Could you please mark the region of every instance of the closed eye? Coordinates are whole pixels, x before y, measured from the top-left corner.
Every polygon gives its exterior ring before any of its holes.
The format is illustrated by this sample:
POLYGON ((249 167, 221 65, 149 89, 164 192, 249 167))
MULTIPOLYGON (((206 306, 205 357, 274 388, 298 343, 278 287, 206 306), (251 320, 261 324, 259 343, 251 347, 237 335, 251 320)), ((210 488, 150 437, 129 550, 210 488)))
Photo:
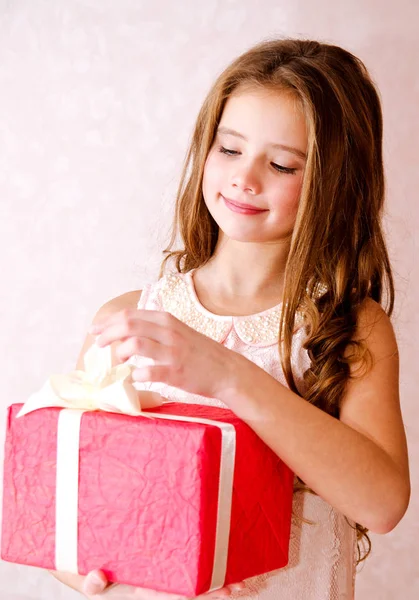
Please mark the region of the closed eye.
POLYGON ((297 170, 298 169, 293 168, 289 168, 279 165, 275 163, 271 163, 271 164, 277 171, 290 174, 295 174, 297 170))
POLYGON ((226 148, 222 146, 220 146, 219 151, 224 154, 230 155, 230 156, 239 154, 239 152, 238 151, 234 151, 226 148))
MULTIPOLYGON (((289 168, 279 165, 275 163, 270 163, 275 170, 282 173, 292 174, 296 174, 297 169, 293 168, 289 168)), ((228 156, 235 156, 240 154, 240 152, 228 149, 222 146, 219 147, 219 152, 220 152, 227 155, 228 156)))

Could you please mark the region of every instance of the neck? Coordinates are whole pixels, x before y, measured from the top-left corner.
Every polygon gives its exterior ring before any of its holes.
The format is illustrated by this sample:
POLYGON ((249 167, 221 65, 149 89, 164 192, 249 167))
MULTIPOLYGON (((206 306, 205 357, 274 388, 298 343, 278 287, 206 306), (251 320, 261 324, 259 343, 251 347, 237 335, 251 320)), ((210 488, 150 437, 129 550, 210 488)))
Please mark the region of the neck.
POLYGON ((214 254, 208 262, 197 270, 194 278, 201 286, 211 290, 211 295, 220 302, 232 302, 236 301, 256 303, 279 303, 282 299, 285 268, 289 250, 289 243, 262 244, 242 243, 228 240, 217 244, 214 254))

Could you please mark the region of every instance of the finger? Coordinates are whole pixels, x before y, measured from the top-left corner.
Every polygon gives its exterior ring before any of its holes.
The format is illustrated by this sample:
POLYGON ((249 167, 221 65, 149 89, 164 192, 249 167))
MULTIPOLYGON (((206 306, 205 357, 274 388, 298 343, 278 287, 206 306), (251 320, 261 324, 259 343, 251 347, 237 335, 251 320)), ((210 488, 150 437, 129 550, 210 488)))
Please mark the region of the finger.
POLYGON ((94 570, 86 575, 83 584, 83 594, 94 595, 102 593, 106 588, 108 584, 108 580, 103 572, 99 570, 94 570))
POLYGON ((236 582, 238 583, 230 584, 227 587, 232 591, 239 591, 244 589, 245 587, 246 589, 246 584, 243 582, 236 582))
POLYGON ((169 347, 148 338, 141 336, 133 336, 120 343, 116 350, 116 354, 119 359, 124 362, 134 355, 138 355, 153 359, 160 363, 170 363, 171 354, 171 350, 169 347))
POLYGON ((146 338, 164 345, 172 345, 173 341, 173 335, 167 328, 159 324, 137 318, 137 319, 129 321, 122 321, 108 325, 102 331, 96 339, 96 343, 100 348, 116 341, 124 341, 133 337, 146 338))
POLYGON ((125 321, 130 321, 136 317, 137 310, 128 308, 124 309, 116 312, 106 316, 101 319, 97 319, 91 324, 89 328, 89 332, 93 334, 98 334, 104 329, 115 324, 125 321))
POLYGON ((151 365, 137 368, 133 371, 131 376, 134 381, 143 382, 154 382, 165 383, 177 387, 175 384, 179 382, 172 381, 170 367, 166 365, 151 365))
POLYGON ((163 327, 173 326, 180 323, 180 321, 170 313, 166 311, 159 311, 140 309, 125 308, 125 309, 113 313, 102 319, 97 320, 89 326, 89 332, 93 334, 98 334, 104 329, 115 324, 128 321, 132 321, 137 319, 148 322, 157 324, 163 327))
POLYGON ((209 593, 205 594, 205 600, 209 599, 214 600, 217 598, 222 598, 229 597, 234 591, 238 591, 243 590, 247 585, 243 582, 238 582, 233 584, 229 584, 224 587, 209 593))
POLYGON ((102 329, 101 333, 97 335, 95 342, 99 347, 103 347, 117 341, 123 341, 135 336, 139 336, 151 339, 154 339, 153 328, 148 325, 144 326, 139 322, 132 322, 125 321, 112 324, 107 324, 105 328, 102 329))

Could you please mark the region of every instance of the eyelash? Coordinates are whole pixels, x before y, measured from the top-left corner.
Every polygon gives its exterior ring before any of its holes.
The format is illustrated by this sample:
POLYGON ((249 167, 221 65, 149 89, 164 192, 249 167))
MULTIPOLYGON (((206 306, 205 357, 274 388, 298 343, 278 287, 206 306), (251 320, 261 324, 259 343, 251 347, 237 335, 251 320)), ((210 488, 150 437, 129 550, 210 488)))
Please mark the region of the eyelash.
MULTIPOLYGON (((298 169, 284 167, 275 163, 271 163, 275 170, 282 173, 291 174, 295 174, 297 170, 298 169)), ((228 156, 234 156, 239 154, 239 152, 231 150, 228 149, 222 146, 219 147, 219 152, 220 152, 227 155, 228 156)))

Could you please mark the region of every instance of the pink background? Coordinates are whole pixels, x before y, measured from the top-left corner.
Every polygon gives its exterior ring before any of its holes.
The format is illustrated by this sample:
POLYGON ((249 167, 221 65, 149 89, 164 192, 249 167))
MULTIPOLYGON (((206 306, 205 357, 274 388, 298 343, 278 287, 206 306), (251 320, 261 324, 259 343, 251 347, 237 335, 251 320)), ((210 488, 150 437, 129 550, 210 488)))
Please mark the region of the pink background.
MULTIPOLYGON (((388 188, 386 227, 396 280, 397 300, 394 321, 400 346, 402 407, 408 435, 413 489, 409 512, 397 528, 386 536, 373 535, 373 553, 358 576, 356 600, 414 600, 419 594, 418 458, 419 454, 416 347, 419 326, 415 300, 419 299, 417 230, 418 224, 419 90, 419 3, 414 0, 317 0, 277 0, 183 1, 93 0, 0 0, 0 223, 2 290, 0 298, 2 380, 0 456, 2 460, 6 405, 23 400, 42 385, 48 375, 73 369, 87 328, 96 310, 107 300, 126 291, 141 288, 146 279, 155 278, 170 221, 174 195, 192 125, 205 94, 217 73, 236 55, 261 39, 282 34, 316 38, 341 44, 364 59, 381 91, 385 123, 385 154, 388 188)), ((76 600, 80 595, 58 583, 41 570, 0 562, 0 597, 9 600, 76 600)))

